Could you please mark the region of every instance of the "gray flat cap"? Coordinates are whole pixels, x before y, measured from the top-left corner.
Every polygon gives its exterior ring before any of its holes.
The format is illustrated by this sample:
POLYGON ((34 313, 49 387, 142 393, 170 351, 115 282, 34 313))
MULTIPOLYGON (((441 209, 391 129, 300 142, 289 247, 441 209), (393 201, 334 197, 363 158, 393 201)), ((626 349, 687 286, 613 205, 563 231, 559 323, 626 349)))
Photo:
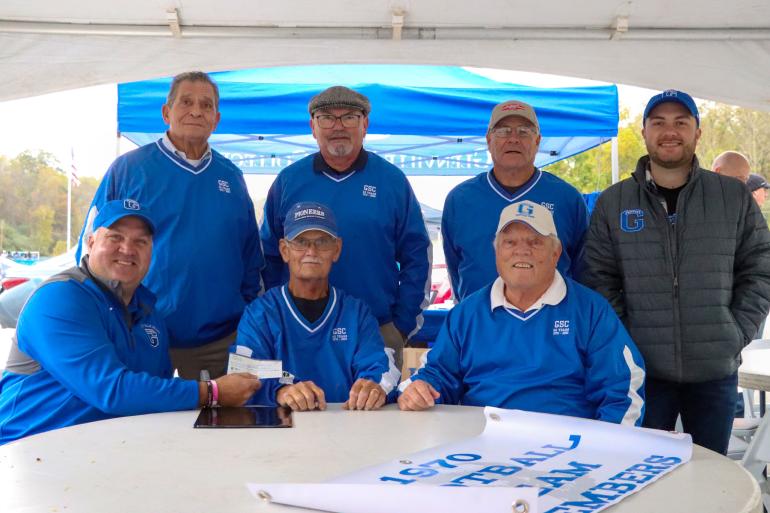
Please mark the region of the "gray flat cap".
POLYGON ((342 86, 332 86, 313 97, 310 101, 308 107, 309 112, 312 116, 318 109, 339 108, 350 108, 363 111, 364 115, 368 115, 371 109, 370 103, 367 97, 349 88, 342 86))

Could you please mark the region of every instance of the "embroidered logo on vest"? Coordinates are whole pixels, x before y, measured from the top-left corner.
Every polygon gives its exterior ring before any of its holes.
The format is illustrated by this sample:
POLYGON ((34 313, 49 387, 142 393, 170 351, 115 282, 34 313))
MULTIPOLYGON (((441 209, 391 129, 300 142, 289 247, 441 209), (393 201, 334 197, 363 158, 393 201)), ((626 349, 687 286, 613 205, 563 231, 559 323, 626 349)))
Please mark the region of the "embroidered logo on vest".
POLYGON ((332 341, 343 342, 348 340, 347 332, 345 327, 341 328, 333 328, 332 333, 332 341))
POLYGON ((370 185, 365 185, 364 184, 362 193, 364 197, 368 197, 375 198, 377 197, 377 190, 376 186, 370 185))
POLYGON ((570 331, 570 320, 555 320, 552 334, 555 336, 560 335, 568 335, 570 331))

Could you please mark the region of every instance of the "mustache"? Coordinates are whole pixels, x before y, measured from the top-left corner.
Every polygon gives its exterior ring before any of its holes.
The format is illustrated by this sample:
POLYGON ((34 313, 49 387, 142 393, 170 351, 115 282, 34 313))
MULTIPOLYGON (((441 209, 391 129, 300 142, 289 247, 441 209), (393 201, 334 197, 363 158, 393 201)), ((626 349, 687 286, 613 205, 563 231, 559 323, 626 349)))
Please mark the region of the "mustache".
POLYGON ((307 263, 314 264, 318 264, 322 263, 320 258, 312 257, 303 257, 300 262, 303 264, 307 263))
POLYGON ((329 138, 344 138, 349 139, 352 137, 345 131, 333 131, 329 136, 329 138))

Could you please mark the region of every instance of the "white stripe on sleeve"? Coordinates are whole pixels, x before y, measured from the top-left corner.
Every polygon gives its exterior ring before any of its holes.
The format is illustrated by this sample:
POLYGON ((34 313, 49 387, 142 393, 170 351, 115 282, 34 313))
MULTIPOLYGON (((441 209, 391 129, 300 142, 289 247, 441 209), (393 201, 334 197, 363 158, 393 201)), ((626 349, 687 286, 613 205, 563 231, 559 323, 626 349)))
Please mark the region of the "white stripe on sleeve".
POLYGON ((622 424, 634 426, 636 422, 640 417, 643 404, 643 400, 636 390, 642 386, 645 376, 645 371, 634 362, 632 352, 628 346, 624 346, 623 355, 630 372, 629 387, 627 395, 631 401, 630 405, 620 423, 622 424))

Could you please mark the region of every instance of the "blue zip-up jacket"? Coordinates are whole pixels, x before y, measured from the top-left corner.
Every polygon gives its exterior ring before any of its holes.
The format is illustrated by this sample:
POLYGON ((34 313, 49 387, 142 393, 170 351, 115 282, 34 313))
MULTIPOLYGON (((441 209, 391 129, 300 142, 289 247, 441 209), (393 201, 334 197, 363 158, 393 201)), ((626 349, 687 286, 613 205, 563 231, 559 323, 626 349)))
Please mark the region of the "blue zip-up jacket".
POLYGON ((262 291, 261 274, 264 262, 254 210, 242 173, 232 162, 213 150, 196 167, 174 154, 160 140, 121 156, 115 160, 105 175, 95 195, 81 235, 76 257, 79 262, 94 217, 103 204, 114 199, 133 198, 152 212, 157 231, 154 237, 152 264, 143 282, 158 298, 156 308, 164 318, 170 334, 172 347, 196 347, 224 337, 235 331, 245 306, 262 291))
POLYGON ((329 275, 329 283, 366 302, 381 326, 392 321, 404 335, 415 333, 422 324, 422 309, 427 306, 430 290, 431 245, 418 202, 403 172, 377 155, 362 150, 353 170, 343 174, 329 171, 319 153, 304 158, 282 170, 272 185, 266 200, 264 218, 260 231, 267 264, 264 275, 264 285, 268 288, 288 282, 288 270, 280 256, 277 243, 284 235, 283 229, 286 212, 296 203, 302 201, 316 201, 328 206, 334 211, 344 251, 329 275))
POLYGON ((7 368, 0 380, 0 444, 38 433, 67 426, 121 416, 190 409, 198 407, 199 394, 197 382, 173 378, 168 353, 168 336, 163 320, 153 311, 154 295, 141 285, 127 306, 104 284, 96 281, 85 266, 75 267, 48 280, 32 294, 21 313, 7 368))
POLYGON ((501 210, 513 203, 526 200, 544 205, 551 211, 563 249, 557 267, 563 276, 573 277, 578 275, 578 267, 582 259, 583 243, 589 220, 586 204, 581 194, 571 185, 552 174, 535 169, 533 176, 512 195, 505 190, 496 180, 492 170, 478 175, 458 185, 447 195, 442 216, 441 230, 447 267, 455 297, 459 302, 497 278, 493 243, 501 210))
POLYGON ((414 380, 425 380, 441 394, 438 403, 499 407, 565 415, 640 426, 643 413, 644 363, 636 347, 608 302, 598 294, 568 278, 564 278, 565 291, 548 304, 522 312, 504 305, 492 306, 492 288, 499 287, 498 294, 502 294, 502 281, 498 280, 473 294, 451 310, 433 348, 429 351, 426 364, 408 381, 401 384, 401 391, 414 380))
POLYGON ((321 317, 312 323, 307 321, 295 305, 286 285, 273 288, 248 306, 240 323, 236 342, 230 351, 256 359, 282 360, 284 374, 288 373, 284 379, 264 379, 262 388, 249 401, 253 404, 275 405, 276 394, 281 385, 311 380, 322 389, 328 402, 344 402, 348 400, 350 388, 357 379, 364 378, 379 384, 387 394, 395 390, 400 374, 386 353, 376 320, 363 302, 334 287, 330 287, 328 304, 321 317))

